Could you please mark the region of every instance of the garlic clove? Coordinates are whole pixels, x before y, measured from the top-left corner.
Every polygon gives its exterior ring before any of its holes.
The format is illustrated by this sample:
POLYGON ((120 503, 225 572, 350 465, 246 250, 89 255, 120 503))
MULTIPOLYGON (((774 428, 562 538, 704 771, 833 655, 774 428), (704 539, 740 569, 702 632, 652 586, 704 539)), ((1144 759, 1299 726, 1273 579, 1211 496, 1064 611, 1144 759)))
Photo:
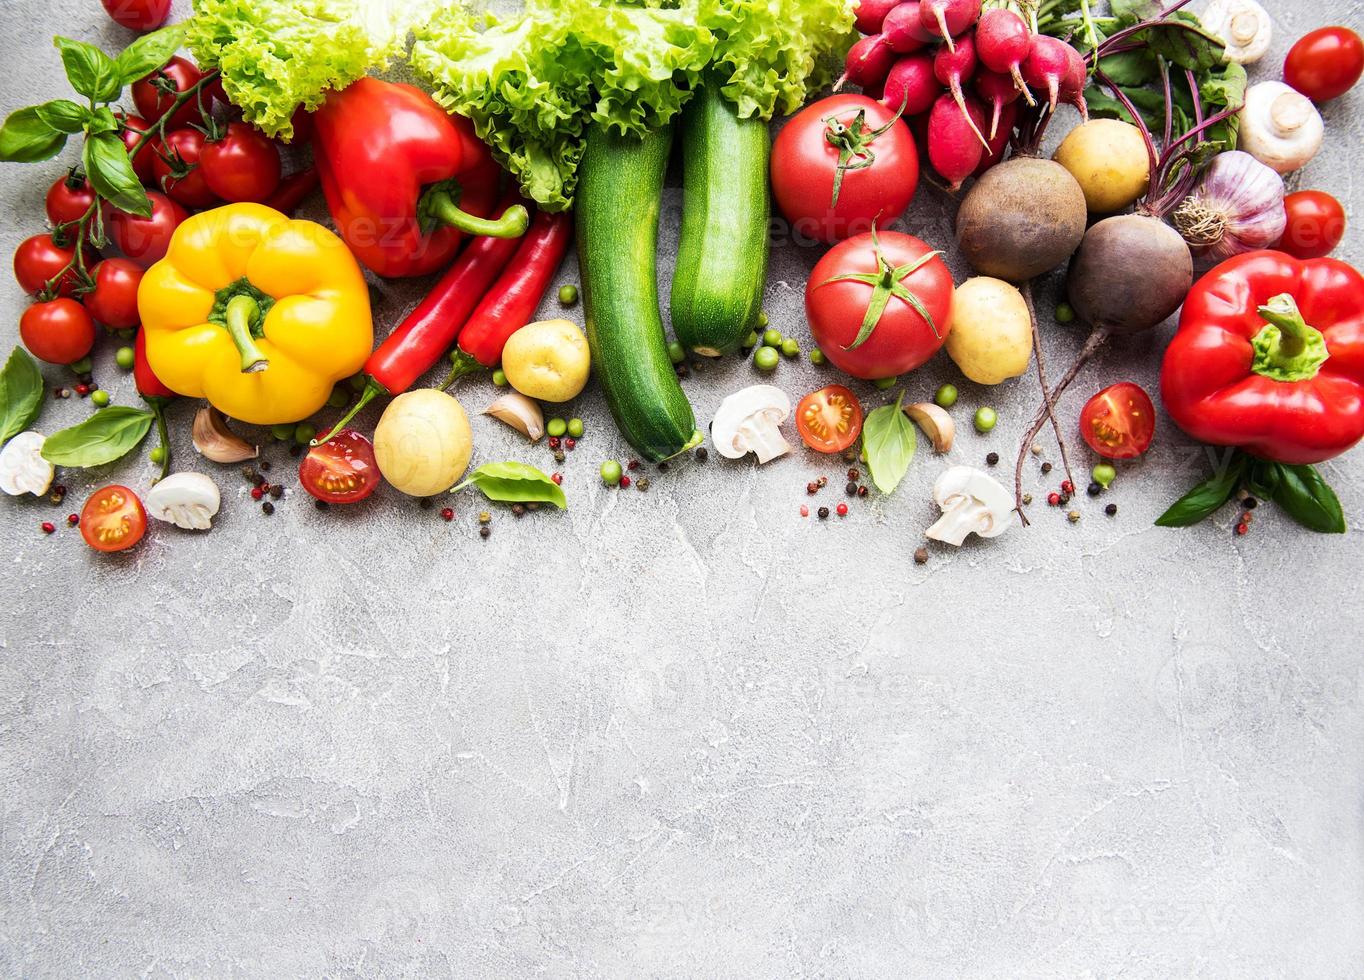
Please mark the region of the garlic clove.
POLYGON ((260 449, 231 431, 223 414, 211 406, 205 406, 197 412, 192 425, 192 442, 197 452, 210 461, 229 464, 258 458, 260 449))
POLYGON ((483 414, 491 416, 515 429, 528 437, 534 444, 544 435, 544 423, 542 410, 535 401, 517 392, 510 392, 497 399, 484 410, 483 414))
POLYGON ((209 530, 213 519, 220 509, 220 495, 217 486, 209 477, 199 473, 181 472, 170 475, 153 486, 144 497, 145 508, 152 517, 188 530, 209 530))
POLYGON ((36 431, 27 431, 14 436, 8 441, 0 452, 0 491, 11 496, 18 496, 27 493, 40 497, 47 492, 54 478, 55 470, 52 464, 40 454, 46 438, 36 431))
POLYGON ((904 407, 903 410, 910 419, 923 430, 933 444, 936 453, 945 453, 951 450, 955 436, 955 425, 950 415, 941 407, 933 403, 915 403, 904 407))

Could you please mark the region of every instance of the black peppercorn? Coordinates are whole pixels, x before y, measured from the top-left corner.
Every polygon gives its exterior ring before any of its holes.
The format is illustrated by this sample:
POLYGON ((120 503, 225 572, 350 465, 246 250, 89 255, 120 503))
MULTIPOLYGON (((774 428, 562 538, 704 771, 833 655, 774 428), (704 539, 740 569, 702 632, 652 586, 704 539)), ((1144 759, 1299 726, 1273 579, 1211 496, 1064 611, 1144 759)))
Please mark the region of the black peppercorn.
POLYGON ((846 484, 845 491, 848 496, 855 496, 857 492, 857 484, 851 481, 846 484))
POLYGON ((1053 467, 1050 462, 1044 462, 1041 466, 1041 472, 1044 474, 1048 474, 1052 471, 1053 467))
POLYGON ((1103 488, 1098 482, 1091 482, 1087 488, 1087 494, 1091 497, 1098 497, 1102 492, 1103 488))
POLYGON ((278 500, 282 498, 284 494, 284 486, 277 484, 270 487, 268 492, 273 499, 278 500))
POLYGON ((926 564, 929 558, 929 553, 926 547, 919 547, 914 553, 914 559, 917 564, 922 565, 926 564))
POLYGON ((817 512, 819 520, 826 520, 829 516, 830 511, 828 507, 820 507, 817 512))
POLYGON ((1242 503, 1246 510, 1254 510, 1258 505, 1258 500, 1252 496, 1248 496, 1242 503))
POLYGON ((274 504, 269 501, 265 501, 262 505, 262 510, 266 516, 274 515, 275 510, 274 504))
POLYGON ((697 449, 695 453, 695 457, 699 462, 704 463, 708 460, 708 450, 704 446, 697 449))
POLYGON ((988 466, 994 466, 998 464, 1000 458, 998 452, 992 452, 987 455, 986 459, 988 466))
POLYGON ((259 463, 258 467, 261 472, 268 472, 271 468, 271 463, 267 460, 263 460, 259 463))
POLYGON ((481 538, 486 539, 490 537, 491 533, 491 528, 485 525, 480 528, 479 533, 481 538))
POLYGON ((526 512, 526 507, 520 503, 513 505, 512 510, 515 517, 522 517, 526 512))
POLYGON ((1116 515, 1118 511, 1118 506, 1114 503, 1110 503, 1105 508, 1105 513, 1111 517, 1116 515))
POLYGON ((258 484, 260 479, 259 474, 254 467, 248 466, 242 469, 242 476, 250 483, 254 485, 258 484))

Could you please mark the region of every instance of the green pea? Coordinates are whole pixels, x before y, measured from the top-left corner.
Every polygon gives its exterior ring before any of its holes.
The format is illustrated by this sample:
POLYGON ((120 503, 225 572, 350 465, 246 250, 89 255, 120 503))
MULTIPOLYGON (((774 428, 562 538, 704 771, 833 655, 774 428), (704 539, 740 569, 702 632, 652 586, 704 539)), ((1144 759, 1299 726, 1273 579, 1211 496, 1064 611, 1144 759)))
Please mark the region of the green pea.
POLYGON ((102 389, 98 389, 90 394, 91 402, 98 407, 106 407, 110 402, 110 397, 107 391, 102 389))
POLYGON ((767 329, 764 333, 762 339, 763 344, 768 347, 775 348, 780 347, 783 341, 783 337, 781 333, 774 329, 767 329))
POLYGON ((1072 322, 1076 319, 1076 314, 1072 306, 1066 302, 1062 302, 1056 307, 1055 314, 1055 319, 1058 323, 1065 324, 1072 322))
POLYGON ((798 342, 793 338, 785 338, 781 346, 781 353, 788 358, 795 358, 799 356, 800 352, 800 347, 798 342))
POLYGON ((953 384, 944 384, 938 390, 935 395, 934 400, 937 405, 944 408, 950 408, 957 402, 959 394, 958 390, 953 384))
POLYGON ((776 349, 769 346, 758 347, 754 357, 754 363, 758 370, 768 372, 775 370, 779 363, 780 357, 776 349))
POLYGON ((809 354, 811 363, 817 366, 824 366, 827 362, 827 357, 820 349, 816 348, 809 354))
POLYGON ((567 284, 560 287, 558 294, 558 299, 561 305, 568 306, 573 306, 578 302, 579 296, 579 291, 577 285, 567 284))
POLYGON ((316 436, 316 431, 315 427, 307 423, 301 423, 295 427, 293 434, 293 439, 297 444, 307 446, 316 436))
POLYGON ((1115 479, 1117 474, 1115 468, 1110 464, 1106 462, 1101 462, 1093 467, 1091 476, 1093 480, 1105 488, 1109 487, 1115 479))
POLYGON ((504 371, 499 367, 492 372, 492 383, 498 387, 506 387, 508 384, 508 380, 504 371))
POLYGON ((115 358, 117 366, 124 370, 131 370, 135 364, 135 353, 134 348, 125 346, 119 348, 116 353, 115 358))
POLYGON ((973 423, 976 430, 982 434, 990 432, 997 425, 997 414, 995 410, 989 407, 981 407, 976 412, 974 416, 973 423))
POLYGON ((277 424, 271 427, 271 433, 274 439, 278 441, 288 441, 292 440, 295 429, 294 425, 287 424, 277 424))
POLYGON ((580 418, 573 418, 568 421, 567 426, 567 432, 570 437, 577 439, 583 436, 585 429, 583 422, 580 418))
POLYGON ((873 381, 874 387, 878 390, 884 391, 889 389, 899 382, 897 377, 884 378, 873 381))
POLYGON ((758 345, 760 338, 756 331, 751 331, 743 340, 742 347, 750 349, 758 345))
POLYGON ((602 463, 600 469, 600 473, 603 483, 608 486, 616 486, 620 483, 623 473, 621 465, 618 461, 611 460, 602 463))
POLYGON ((764 311, 760 311, 757 322, 758 328, 763 328, 767 327, 769 320, 768 314, 764 311))
POLYGON ((159 465, 165 462, 166 456, 166 452, 165 448, 161 446, 157 446, 151 450, 149 456, 151 463, 159 465))
POLYGON ((677 341, 673 341, 668 344, 668 355, 670 360, 673 365, 678 365, 682 363, 686 360, 686 352, 683 346, 677 341))
POLYGON ((567 432, 567 424, 565 420, 558 417, 549 419, 546 427, 546 431, 550 437, 561 437, 567 432))
POLYGON ((327 401, 328 406, 333 409, 339 409, 345 407, 349 402, 349 394, 339 388, 334 388, 327 401))

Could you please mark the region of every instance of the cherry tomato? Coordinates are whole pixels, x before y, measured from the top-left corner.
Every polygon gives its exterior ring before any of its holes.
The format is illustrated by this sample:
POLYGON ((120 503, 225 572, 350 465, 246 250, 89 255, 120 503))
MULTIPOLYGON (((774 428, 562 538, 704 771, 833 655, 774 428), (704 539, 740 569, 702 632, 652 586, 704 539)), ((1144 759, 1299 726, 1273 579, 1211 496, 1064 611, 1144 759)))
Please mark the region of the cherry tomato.
POLYGON ((1344 236, 1346 221, 1345 212, 1338 200, 1326 192, 1311 190, 1289 194, 1284 199, 1287 223, 1284 234, 1275 248, 1299 259, 1312 259, 1326 256, 1337 246, 1344 236))
POLYGON ((1122 382, 1104 389, 1090 399, 1082 409, 1080 421, 1081 436, 1095 452, 1108 459, 1130 459, 1142 455, 1149 447, 1155 431, 1155 410, 1151 399, 1141 387, 1132 382, 1122 382))
POLYGON ((30 352, 39 359, 54 364, 70 364, 86 356, 93 348, 96 336, 94 323, 87 310, 77 301, 67 298, 59 298, 31 305, 20 318, 20 337, 30 352))
MULTIPOLYGON (((173 85, 177 93, 183 93, 198 83, 203 75, 193 63, 179 56, 174 56, 167 64, 157 71, 134 83, 132 90, 133 98, 139 115, 150 123, 155 123, 169 110, 178 96, 157 88, 154 83, 157 78, 167 78, 173 85)), ((183 128, 199 120, 201 116, 196 99, 190 99, 172 116, 167 125, 171 130, 183 128)))
MULTIPOLYGON (((118 113, 117 117, 121 125, 120 135, 130 155, 143 133, 150 129, 150 124, 139 116, 118 113)), ((153 141, 149 140, 132 158, 134 171, 140 182, 146 185, 152 185, 154 178, 152 169, 154 158, 151 145, 153 141)))
POLYGON ((1339 26, 1319 28, 1303 36, 1292 46, 1284 63, 1284 82, 1316 102, 1328 101, 1343 94, 1354 86, 1364 72, 1364 41, 1352 30, 1339 26))
POLYGON ((912 201, 919 179, 919 160, 913 137, 904 121, 893 121, 894 113, 865 95, 841 94, 820 100, 795 115, 779 133, 772 150, 771 180, 774 197, 797 237, 831 243, 871 230, 873 220, 885 227, 898 218, 912 201), (836 205, 833 192, 841 157, 851 152, 845 160, 836 205), (888 126, 883 134, 873 137, 874 132, 888 126))
POLYGON ((200 161, 205 147, 205 136, 194 128, 183 128, 168 132, 163 141, 157 141, 154 146, 153 171, 156 186, 185 207, 195 209, 206 208, 218 203, 218 198, 207 184, 205 171, 200 161))
POLYGON ((877 234, 862 234, 834 246, 815 266, 806 285, 806 310, 814 340, 833 364, 854 377, 873 380, 898 376, 923 364, 944 344, 950 325, 953 284, 949 269, 927 244, 911 235, 888 231, 877 234), (887 299, 884 309, 866 337, 860 337, 869 306, 877 294, 887 299), (885 297, 884 291, 892 287, 903 295, 885 297), (931 319, 925 319, 911 300, 916 300, 931 319), (834 280, 851 274, 857 278, 834 280))
MULTIPOLYGON (((50 234, 34 235, 23 241, 14 253, 14 270, 16 279, 24 292, 33 295, 45 290, 50 282, 61 273, 75 258, 75 249, 58 245, 50 234)), ((63 296, 71 296, 78 283, 78 274, 73 266, 62 276, 58 293, 63 296)))
POLYGON ((146 530, 146 514, 142 502, 133 490, 121 485, 110 485, 97 490, 84 504, 80 517, 81 535, 89 546, 100 552, 111 553, 130 549, 142 539, 146 530))
POLYGON ((85 216, 96 198, 94 192, 88 181, 83 178, 76 180, 73 175, 68 175, 55 181, 46 195, 46 211, 49 219, 55 227, 75 223, 85 216))
POLYGON ((149 219, 111 208, 108 213, 106 221, 111 241, 131 260, 145 269, 164 258, 174 232, 189 215, 182 206, 159 192, 151 191, 147 193, 154 211, 149 219))
POLYGON ((342 430, 328 442, 311 448, 300 465, 299 474, 300 483, 313 497, 331 504, 345 504, 356 503, 369 497, 377 487, 380 477, 372 444, 369 439, 354 430, 348 428, 342 430))
POLYGON ((113 20, 125 28, 140 32, 152 31, 160 27, 166 22, 170 10, 171 0, 102 0, 103 6, 113 20))
POLYGON ((228 202, 263 202, 276 190, 281 178, 281 159, 276 143, 245 123, 231 122, 223 139, 205 143, 200 157, 204 178, 210 191, 228 202))
POLYGON ((863 410, 854 393, 843 385, 830 385, 805 396, 798 405, 796 415, 797 427, 805 444, 818 452, 832 454, 842 452, 854 443, 861 433, 863 422, 863 410))
POLYGON ((83 300, 87 310, 96 321, 111 329, 124 329, 136 326, 140 321, 137 302, 138 289, 145 271, 133 262, 126 259, 114 258, 102 261, 91 273, 96 286, 83 300))

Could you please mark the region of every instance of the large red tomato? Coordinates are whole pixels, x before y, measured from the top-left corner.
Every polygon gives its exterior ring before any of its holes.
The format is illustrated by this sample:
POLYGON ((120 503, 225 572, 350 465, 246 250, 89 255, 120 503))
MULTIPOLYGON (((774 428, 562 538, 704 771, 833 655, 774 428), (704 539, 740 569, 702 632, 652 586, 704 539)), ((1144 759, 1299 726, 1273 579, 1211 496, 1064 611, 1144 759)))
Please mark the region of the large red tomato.
POLYGON ((814 340, 832 363, 854 377, 870 380, 894 377, 919 367, 942 347, 949 331, 953 284, 950 271, 935 251, 922 240, 900 232, 870 232, 835 245, 816 265, 806 286, 806 310, 814 340))
POLYGON ((772 151, 771 178, 774 196, 795 237, 833 243, 869 231, 874 221, 883 226, 895 221, 911 203, 919 180, 919 155, 908 126, 884 106, 863 95, 841 94, 820 100, 795 115, 779 133, 772 151))

